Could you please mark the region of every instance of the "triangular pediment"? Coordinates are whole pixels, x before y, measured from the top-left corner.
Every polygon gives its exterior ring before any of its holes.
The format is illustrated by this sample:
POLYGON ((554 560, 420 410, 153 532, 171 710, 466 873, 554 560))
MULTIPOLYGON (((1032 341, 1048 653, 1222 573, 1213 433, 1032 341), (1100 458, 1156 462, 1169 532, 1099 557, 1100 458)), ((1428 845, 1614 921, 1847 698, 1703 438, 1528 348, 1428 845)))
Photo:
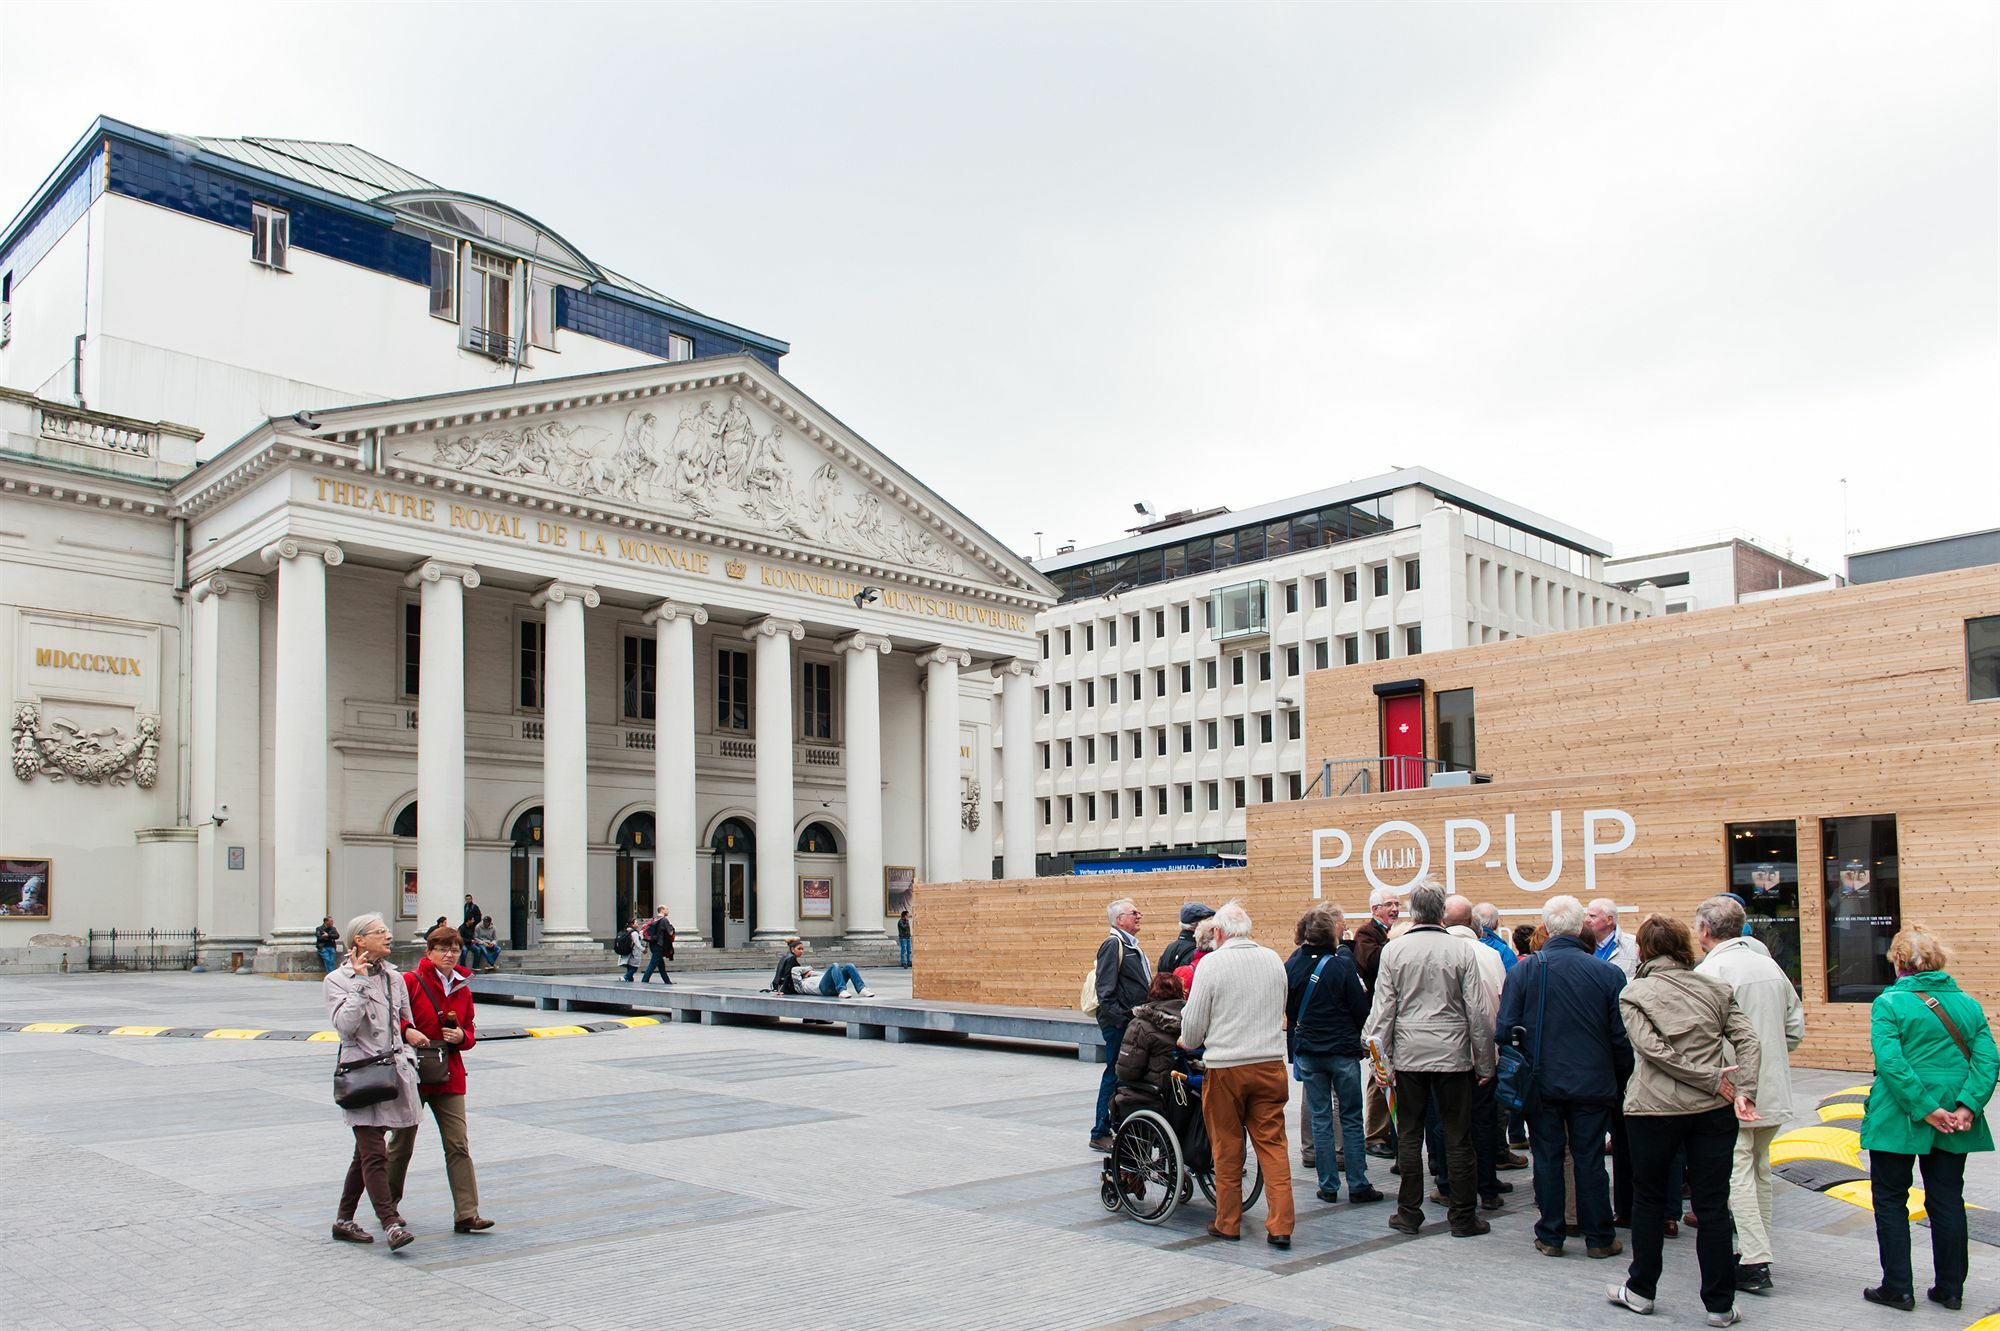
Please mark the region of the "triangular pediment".
POLYGON ((766 367, 746 357, 628 371, 331 412, 344 436, 361 423, 344 419, 349 411, 378 413, 399 407, 423 410, 383 432, 381 446, 385 467, 454 475, 468 485, 617 510, 720 534, 1052 599, 1052 589, 1031 567, 766 367))

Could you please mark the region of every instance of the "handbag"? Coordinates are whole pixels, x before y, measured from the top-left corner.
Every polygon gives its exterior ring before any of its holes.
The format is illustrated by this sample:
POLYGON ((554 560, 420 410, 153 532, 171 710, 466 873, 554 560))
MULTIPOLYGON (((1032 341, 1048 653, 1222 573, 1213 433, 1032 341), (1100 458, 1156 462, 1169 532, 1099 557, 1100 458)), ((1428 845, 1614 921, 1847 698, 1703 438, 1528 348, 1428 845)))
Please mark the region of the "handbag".
MULTIPOLYGON (((1301 1022, 1308 1009, 1321 973, 1334 954, 1330 953, 1321 958, 1315 967, 1309 980, 1307 992, 1300 1003, 1300 1018, 1301 1022)), ((1292 1035, 1292 1070, 1293 1080, 1303 1082, 1305 1077, 1297 1062, 1295 1025, 1292 1035)))
POLYGON ((1540 990, 1538 999, 1533 1054, 1520 1046, 1527 1033, 1524 1027, 1512 1027, 1510 1042, 1499 1049, 1495 1096, 1498 1103, 1510 1112, 1532 1109, 1538 1093, 1538 1072, 1539 1048, 1544 1030, 1548 983, 1547 962, 1544 958, 1537 967, 1540 990))
POLYGON ((1972 1052, 1968 1042, 1959 1029, 1935 998, 1927 993, 1919 992, 1918 996, 1943 1025, 1948 1034, 1969 1062, 1972 1058, 1972 1052))
MULTIPOLYGON (((334 1074, 334 1100, 342 1109, 357 1109, 396 1098, 400 1092, 400 1078, 394 1063, 399 1054, 392 1048, 389 1052, 359 1059, 338 1062, 334 1074)), ((383 977, 385 1001, 393 1015, 393 1002, 387 991, 387 975, 383 977)), ((385 1020, 385 1041, 392 1036, 391 1024, 385 1020)))
MULTIPOLYGON (((436 1086, 447 1083, 450 1079, 450 1058, 452 1047, 439 1041, 417 1050, 417 1073, 419 1085, 436 1086)), ((419 982, 424 985, 427 997, 440 1017, 441 1025, 448 1008, 446 1000, 440 989, 425 978, 419 969, 419 982)))

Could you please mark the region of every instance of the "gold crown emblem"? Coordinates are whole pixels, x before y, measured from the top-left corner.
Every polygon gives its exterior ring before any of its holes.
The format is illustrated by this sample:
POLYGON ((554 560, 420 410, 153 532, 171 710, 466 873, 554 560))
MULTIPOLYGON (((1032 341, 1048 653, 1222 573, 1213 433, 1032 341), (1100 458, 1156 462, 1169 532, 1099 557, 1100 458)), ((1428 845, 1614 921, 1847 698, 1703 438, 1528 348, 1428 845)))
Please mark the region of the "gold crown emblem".
POLYGON ((725 564, 726 575, 732 579, 742 579, 746 576, 747 568, 743 561, 731 560, 725 564))

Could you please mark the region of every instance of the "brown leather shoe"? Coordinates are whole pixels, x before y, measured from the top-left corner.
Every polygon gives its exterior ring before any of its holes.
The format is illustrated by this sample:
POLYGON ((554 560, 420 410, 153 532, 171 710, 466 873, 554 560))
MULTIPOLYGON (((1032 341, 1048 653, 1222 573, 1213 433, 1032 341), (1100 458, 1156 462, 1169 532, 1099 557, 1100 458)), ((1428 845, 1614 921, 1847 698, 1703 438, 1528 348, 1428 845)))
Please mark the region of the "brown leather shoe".
POLYGON ((1214 1238, 1232 1242, 1239 1242, 1241 1237, 1240 1233, 1236 1234, 1231 1234, 1223 1232, 1212 1223, 1207 1226, 1207 1234, 1214 1238))
POLYGON ((493 1228, 495 1222, 489 1219, 475 1216, 474 1218, 465 1220, 458 1220, 454 1222, 454 1232, 462 1234, 483 1231, 493 1228))
POLYGON ((387 1232, 389 1248, 392 1252, 405 1246, 414 1240, 415 1235, 404 1224, 398 1223, 390 1226, 387 1232))
POLYGON ((1601 1247, 1587 1247, 1587 1257, 1598 1259, 1605 1259, 1621 1255, 1625 1250, 1622 1241, 1615 1239, 1608 1245, 1601 1247))
POLYGON ((370 1244, 375 1242, 374 1237, 351 1219, 333 1221, 331 1232, 334 1239, 351 1243, 370 1244))
POLYGON ((1563 1249, 1557 1245, 1552 1245, 1537 1239, 1534 1244, 1536 1250, 1544 1256, 1561 1258, 1563 1249))

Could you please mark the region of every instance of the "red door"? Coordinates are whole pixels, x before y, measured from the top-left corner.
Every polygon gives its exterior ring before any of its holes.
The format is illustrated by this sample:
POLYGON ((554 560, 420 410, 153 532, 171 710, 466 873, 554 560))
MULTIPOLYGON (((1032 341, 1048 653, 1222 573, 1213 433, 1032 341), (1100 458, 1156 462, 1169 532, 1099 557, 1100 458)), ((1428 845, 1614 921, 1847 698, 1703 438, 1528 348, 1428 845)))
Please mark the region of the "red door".
POLYGON ((1381 698, 1382 753, 1385 757, 1382 790, 1391 791, 1424 787, 1426 783, 1423 759, 1425 750, 1423 694, 1419 691, 1381 698))

